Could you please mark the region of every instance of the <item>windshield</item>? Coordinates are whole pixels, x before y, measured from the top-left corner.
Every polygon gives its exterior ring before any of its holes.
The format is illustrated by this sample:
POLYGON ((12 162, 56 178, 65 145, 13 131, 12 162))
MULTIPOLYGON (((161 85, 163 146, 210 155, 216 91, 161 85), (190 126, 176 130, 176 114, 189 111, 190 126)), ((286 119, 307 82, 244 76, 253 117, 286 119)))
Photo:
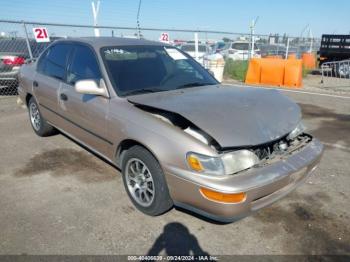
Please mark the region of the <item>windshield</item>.
POLYGON ((150 92, 157 92, 206 85, 214 85, 218 83, 208 72, 195 61, 187 55, 173 47, 157 46, 118 46, 114 47, 106 47, 101 49, 101 54, 111 81, 115 89, 119 96, 125 96, 150 92))
MULTIPOLYGON (((195 52, 195 45, 183 45, 182 47, 181 45, 181 50, 185 51, 186 52, 195 52)), ((207 47, 204 45, 198 45, 198 51, 201 52, 205 53, 207 51, 207 47)))

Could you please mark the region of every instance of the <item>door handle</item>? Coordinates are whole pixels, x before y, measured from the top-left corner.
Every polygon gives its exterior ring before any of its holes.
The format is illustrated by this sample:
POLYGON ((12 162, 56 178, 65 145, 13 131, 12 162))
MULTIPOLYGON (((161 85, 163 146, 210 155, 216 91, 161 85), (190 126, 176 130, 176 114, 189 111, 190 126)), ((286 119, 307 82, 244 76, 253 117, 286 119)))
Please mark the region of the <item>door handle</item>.
POLYGON ((60 99, 64 101, 67 101, 68 100, 68 96, 66 94, 62 93, 60 95, 60 99))
POLYGON ((38 87, 39 85, 37 81, 34 81, 33 84, 34 87, 38 87))

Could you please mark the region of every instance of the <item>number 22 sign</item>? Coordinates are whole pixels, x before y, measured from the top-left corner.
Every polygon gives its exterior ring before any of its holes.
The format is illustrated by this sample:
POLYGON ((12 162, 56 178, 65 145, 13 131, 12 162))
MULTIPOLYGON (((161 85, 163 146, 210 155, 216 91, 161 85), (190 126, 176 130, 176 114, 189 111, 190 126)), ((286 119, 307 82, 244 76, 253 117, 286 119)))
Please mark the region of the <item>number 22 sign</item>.
POLYGON ((34 38, 35 36, 36 42, 50 42, 50 40, 47 29, 43 27, 36 27, 38 28, 33 28, 34 38))
POLYGON ((170 42, 169 35, 168 33, 161 33, 160 39, 158 39, 162 42, 169 43, 170 42))

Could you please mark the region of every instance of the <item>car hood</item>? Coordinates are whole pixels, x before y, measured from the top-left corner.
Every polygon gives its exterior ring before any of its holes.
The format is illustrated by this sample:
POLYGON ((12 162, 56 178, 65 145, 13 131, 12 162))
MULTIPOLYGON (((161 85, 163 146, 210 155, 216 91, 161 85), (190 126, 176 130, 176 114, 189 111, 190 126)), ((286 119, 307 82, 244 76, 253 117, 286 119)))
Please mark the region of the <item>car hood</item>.
POLYGON ((268 143, 284 136, 293 130, 301 119, 301 112, 299 106, 283 95, 276 90, 268 90, 264 89, 238 86, 212 85, 165 92, 151 93, 132 96, 128 96, 128 101, 135 104, 147 106, 158 109, 164 110, 178 114, 190 121, 217 141, 222 148, 233 147, 253 146, 268 143))

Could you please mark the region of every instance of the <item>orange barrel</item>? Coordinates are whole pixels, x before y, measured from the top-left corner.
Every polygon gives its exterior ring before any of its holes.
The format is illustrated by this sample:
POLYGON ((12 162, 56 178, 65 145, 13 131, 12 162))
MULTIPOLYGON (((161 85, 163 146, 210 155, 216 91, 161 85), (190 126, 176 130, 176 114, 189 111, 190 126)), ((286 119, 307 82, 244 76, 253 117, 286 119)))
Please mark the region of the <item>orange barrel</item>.
POLYGON ((284 79, 284 81, 283 86, 287 87, 298 88, 302 87, 302 60, 300 59, 288 59, 285 64, 284 79))
POLYGON ((262 59, 257 58, 253 58, 251 59, 250 59, 246 76, 245 81, 246 84, 260 84, 261 63, 261 61, 262 59))
POLYGON ((316 59, 314 54, 310 53, 303 53, 302 55, 302 59, 304 67, 308 69, 312 69, 316 68, 316 59))
POLYGON ((262 59, 261 60, 261 66, 260 83, 262 84, 276 86, 283 86, 284 72, 285 59, 269 58, 264 58, 262 59))

